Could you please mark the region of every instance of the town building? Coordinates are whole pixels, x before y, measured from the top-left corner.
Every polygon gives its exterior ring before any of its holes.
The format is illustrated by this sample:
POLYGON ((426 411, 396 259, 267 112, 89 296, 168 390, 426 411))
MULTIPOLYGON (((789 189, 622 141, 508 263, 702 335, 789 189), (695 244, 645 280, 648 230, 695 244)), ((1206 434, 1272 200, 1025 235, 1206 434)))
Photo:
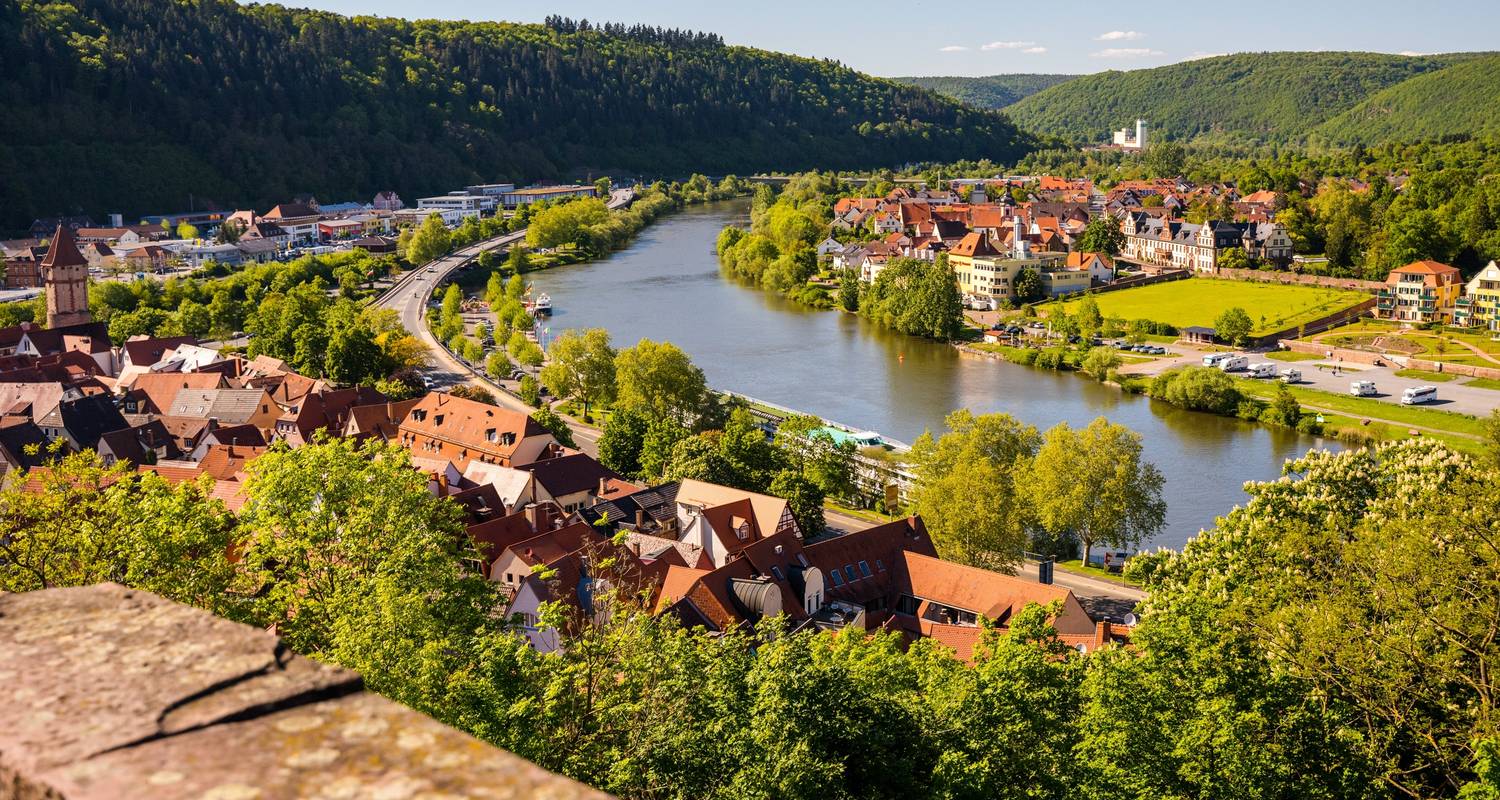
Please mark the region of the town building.
POLYGON ((439 392, 430 392, 412 408, 400 425, 397 441, 418 457, 447 460, 461 472, 474 460, 506 466, 527 464, 542 458, 557 440, 533 419, 525 414, 439 392))
POLYGON ((495 209, 496 199, 485 195, 472 195, 459 192, 438 196, 419 198, 417 202, 417 209, 421 211, 436 210, 457 211, 462 218, 479 217, 484 211, 495 209))
POLYGON ((1112 144, 1123 149, 1132 150, 1144 150, 1147 146, 1147 123, 1142 119, 1136 119, 1134 131, 1127 127, 1113 132, 1112 144))
POLYGON ((40 265, 46 288, 47 328, 60 328, 91 323, 93 319, 88 307, 88 263, 77 247, 73 230, 59 225, 52 236, 47 253, 40 265))
POLYGON ((1458 325, 1478 327, 1494 333, 1500 333, 1500 268, 1493 259, 1469 281, 1465 288, 1464 293, 1456 302, 1454 313, 1454 322, 1458 325))
POLYGON ((1292 242, 1283 225, 1275 222, 1259 223, 1213 221, 1197 224, 1142 212, 1126 212, 1122 217, 1121 229, 1127 241, 1119 257, 1148 268, 1189 270, 1211 275, 1218 271, 1222 254, 1237 247, 1250 257, 1283 268, 1291 263, 1292 242))
POLYGON ((507 207, 516 207, 542 201, 553 201, 568 198, 583 198, 594 197, 598 194, 594 185, 559 185, 556 186, 531 187, 509 191, 501 194, 501 202, 507 207))
POLYGON ((1415 262, 1391 271, 1388 276, 1385 288, 1379 291, 1375 313, 1377 318, 1416 323, 1453 323, 1459 298, 1464 290, 1460 271, 1452 266, 1429 260, 1415 262))

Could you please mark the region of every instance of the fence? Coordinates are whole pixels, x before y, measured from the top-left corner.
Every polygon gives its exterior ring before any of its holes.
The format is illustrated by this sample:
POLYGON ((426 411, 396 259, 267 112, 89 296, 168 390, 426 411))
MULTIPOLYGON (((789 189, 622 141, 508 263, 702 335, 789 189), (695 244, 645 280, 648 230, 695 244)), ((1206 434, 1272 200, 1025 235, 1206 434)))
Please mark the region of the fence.
POLYGON ((1290 327, 1255 339, 1257 344, 1270 344, 1282 339, 1304 336, 1323 332, 1356 321, 1376 305, 1377 299, 1372 297, 1353 306, 1301 325, 1290 327))

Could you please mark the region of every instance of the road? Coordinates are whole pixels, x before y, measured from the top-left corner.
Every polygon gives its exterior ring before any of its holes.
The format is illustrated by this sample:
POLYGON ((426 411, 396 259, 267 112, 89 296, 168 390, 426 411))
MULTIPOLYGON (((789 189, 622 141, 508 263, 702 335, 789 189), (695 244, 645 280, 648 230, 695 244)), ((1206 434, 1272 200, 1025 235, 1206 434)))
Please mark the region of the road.
MULTIPOLYGON (((526 230, 522 230, 473 244, 423 265, 400 277, 395 284, 376 299, 375 306, 396 309, 403 326, 423 343, 431 353, 429 368, 424 371, 438 387, 469 383, 484 388, 493 395, 500 406, 524 413, 534 410, 477 371, 471 369, 453 357, 437 341, 423 320, 427 303, 433 292, 451 273, 469 263, 485 251, 506 249, 525 238, 526 230)), ((597 456, 598 429, 572 423, 575 440, 584 452, 597 456)), ((619 189, 612 192, 607 205, 612 209, 624 207, 634 199, 633 189, 619 189)))

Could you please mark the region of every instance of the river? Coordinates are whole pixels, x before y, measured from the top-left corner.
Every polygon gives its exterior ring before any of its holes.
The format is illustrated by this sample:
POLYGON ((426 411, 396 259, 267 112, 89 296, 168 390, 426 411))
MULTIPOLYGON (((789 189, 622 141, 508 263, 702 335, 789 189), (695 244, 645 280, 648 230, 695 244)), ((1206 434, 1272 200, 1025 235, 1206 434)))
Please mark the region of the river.
POLYGON ((550 294, 556 311, 546 328, 553 334, 570 327, 605 327, 620 348, 643 338, 670 341, 684 349, 705 372, 710 385, 794 408, 910 443, 926 429, 940 430, 946 413, 964 407, 978 413, 1007 412, 1043 431, 1061 421, 1080 427, 1101 414, 1142 434, 1146 457, 1163 471, 1168 508, 1166 529, 1147 545, 1177 548, 1245 498, 1243 482, 1276 478, 1283 462, 1316 447, 1338 445, 1294 432, 1179 409, 1139 396, 1129 395, 1082 378, 962 354, 950 345, 899 335, 844 313, 810 310, 722 276, 712 251, 718 231, 726 224, 745 224, 748 202, 734 201, 691 207, 651 224, 627 249, 599 261, 529 275, 536 290, 550 294))

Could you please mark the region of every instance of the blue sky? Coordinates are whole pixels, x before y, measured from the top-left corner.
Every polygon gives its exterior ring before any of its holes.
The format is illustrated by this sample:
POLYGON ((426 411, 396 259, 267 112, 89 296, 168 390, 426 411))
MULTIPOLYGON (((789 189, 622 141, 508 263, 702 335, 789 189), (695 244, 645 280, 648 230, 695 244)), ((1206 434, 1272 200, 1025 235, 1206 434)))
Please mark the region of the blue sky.
POLYGON ((281 0, 284 4, 319 8, 343 13, 422 18, 477 19, 540 22, 548 13, 600 21, 636 22, 717 32, 729 42, 816 57, 829 57, 874 75, 981 75, 1011 72, 1081 73, 1156 66, 1219 53, 1274 50, 1364 50, 1393 53, 1437 53, 1500 48, 1500 10, 1494 0, 1431 0, 1418 4, 1388 0, 1262 0, 1250 3, 1141 3, 1094 0, 1038 3, 898 0, 752 0, 748 2, 653 0, 626 3, 591 0, 546 0, 526 2, 471 0, 281 0))

